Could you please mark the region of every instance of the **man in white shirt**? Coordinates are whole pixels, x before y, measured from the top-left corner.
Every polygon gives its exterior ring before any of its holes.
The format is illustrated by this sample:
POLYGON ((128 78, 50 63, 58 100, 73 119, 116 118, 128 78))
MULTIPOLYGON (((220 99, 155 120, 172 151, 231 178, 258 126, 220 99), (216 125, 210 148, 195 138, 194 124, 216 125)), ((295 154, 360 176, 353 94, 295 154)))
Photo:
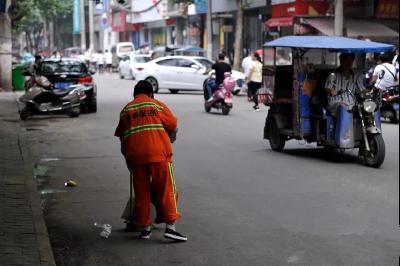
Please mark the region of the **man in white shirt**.
POLYGON ((98 56, 97 61, 99 72, 99 73, 103 73, 104 71, 104 55, 102 51, 98 51, 97 56, 98 56))
MULTIPOLYGON (((246 57, 242 60, 242 64, 241 65, 246 78, 248 84, 248 77, 249 71, 253 61, 252 58, 251 53, 249 53, 247 57, 246 57)), ((251 94, 249 88, 247 91, 248 100, 250 101, 251 97, 251 94)))
POLYGON ((112 73, 112 53, 110 51, 106 50, 105 51, 104 58, 106 66, 106 68, 107 72, 112 73))
POLYGON ((379 89, 381 90, 385 90, 390 87, 394 86, 396 78, 396 70, 395 66, 390 63, 389 64, 389 59, 386 55, 382 54, 379 58, 379 65, 376 66, 373 73, 372 79, 370 84, 374 84, 374 87, 379 89))

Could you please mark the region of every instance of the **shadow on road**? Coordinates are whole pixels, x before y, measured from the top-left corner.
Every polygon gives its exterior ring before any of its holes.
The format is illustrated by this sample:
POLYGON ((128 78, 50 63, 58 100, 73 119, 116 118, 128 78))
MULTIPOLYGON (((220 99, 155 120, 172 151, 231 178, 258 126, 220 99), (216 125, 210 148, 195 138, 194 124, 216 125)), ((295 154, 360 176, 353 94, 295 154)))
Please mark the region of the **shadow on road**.
POLYGON ((355 150, 349 150, 344 152, 336 151, 332 149, 320 148, 305 148, 301 149, 287 149, 282 151, 282 153, 293 156, 296 156, 300 158, 309 158, 328 162, 337 163, 342 163, 340 164, 346 163, 348 164, 359 163, 360 161, 359 157, 353 153, 350 153, 355 150))

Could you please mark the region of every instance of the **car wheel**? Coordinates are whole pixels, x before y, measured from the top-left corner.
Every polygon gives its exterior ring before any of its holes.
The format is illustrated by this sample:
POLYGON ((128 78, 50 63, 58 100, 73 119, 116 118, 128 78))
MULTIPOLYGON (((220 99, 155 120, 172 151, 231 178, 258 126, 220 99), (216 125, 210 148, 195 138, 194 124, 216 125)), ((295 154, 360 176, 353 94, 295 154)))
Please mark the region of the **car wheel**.
POLYGON ((118 73, 119 71, 119 75, 120 79, 124 79, 124 77, 119 69, 118 73))
POLYGON ((144 80, 148 81, 153 87, 154 94, 155 93, 157 93, 159 89, 158 85, 158 81, 153 77, 149 77, 144 80))
POLYGON ((94 94, 90 99, 88 103, 88 110, 89 112, 93 112, 93 113, 97 112, 97 98, 94 94))
POLYGON ((78 117, 80 115, 81 111, 80 106, 72 108, 71 109, 69 112, 69 116, 72 117, 78 117))
POLYGON ((180 91, 179 90, 175 89, 170 89, 169 92, 170 90, 171 94, 176 94, 180 91))
POLYGON ((130 72, 130 77, 132 80, 136 80, 135 79, 134 75, 131 69, 130 72))

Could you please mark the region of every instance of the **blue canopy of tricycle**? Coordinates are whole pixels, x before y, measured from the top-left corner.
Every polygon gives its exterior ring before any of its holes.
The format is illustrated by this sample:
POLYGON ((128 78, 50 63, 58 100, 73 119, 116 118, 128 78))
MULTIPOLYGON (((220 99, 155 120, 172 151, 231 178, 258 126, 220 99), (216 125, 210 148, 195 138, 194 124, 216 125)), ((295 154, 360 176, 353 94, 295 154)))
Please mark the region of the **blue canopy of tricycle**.
POLYGON ((287 36, 265 43, 263 47, 282 47, 293 48, 316 49, 327 49, 333 52, 358 53, 375 53, 392 51, 396 48, 390 44, 366 41, 355 39, 343 37, 331 36, 287 36))

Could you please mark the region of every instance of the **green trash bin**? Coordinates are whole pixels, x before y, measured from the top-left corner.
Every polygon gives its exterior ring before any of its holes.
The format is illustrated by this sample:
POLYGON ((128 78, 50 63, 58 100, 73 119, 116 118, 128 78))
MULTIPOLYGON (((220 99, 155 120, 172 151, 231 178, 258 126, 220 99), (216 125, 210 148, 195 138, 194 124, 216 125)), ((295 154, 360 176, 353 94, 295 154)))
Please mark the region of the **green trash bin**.
POLYGON ((24 90, 25 84, 25 77, 23 74, 25 66, 24 64, 17 64, 12 67, 12 82, 13 90, 15 91, 19 91, 24 90))

